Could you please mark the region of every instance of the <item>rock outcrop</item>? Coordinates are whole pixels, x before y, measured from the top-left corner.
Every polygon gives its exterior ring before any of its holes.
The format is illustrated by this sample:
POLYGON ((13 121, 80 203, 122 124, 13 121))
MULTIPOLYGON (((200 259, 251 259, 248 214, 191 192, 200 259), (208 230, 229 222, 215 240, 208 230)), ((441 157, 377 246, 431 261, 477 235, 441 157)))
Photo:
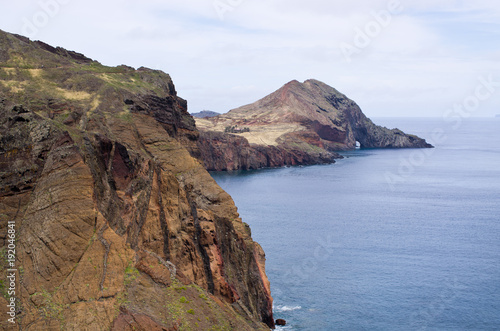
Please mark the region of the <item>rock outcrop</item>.
POLYGON ((125 66, 106 67, 81 55, 0 31, 0 279, 0 314, 5 317, 8 301, 12 296, 6 292, 7 269, 17 269, 15 286, 16 312, 15 325, 2 318, 0 329, 32 330, 181 330, 185 329, 266 330, 274 326, 270 288, 265 272, 265 257, 262 248, 253 241, 230 196, 217 185, 196 157, 200 155, 197 142, 199 135, 187 110, 186 101, 178 97, 170 77, 163 72, 142 68, 138 70, 125 66), (16 233, 16 259, 9 265, 7 248, 12 227, 16 233))
MULTIPOLYGON (((252 104, 232 110, 225 114, 210 118, 196 119, 196 125, 202 131, 200 141, 203 159, 206 167, 211 170, 241 169, 236 165, 267 166, 276 166, 332 162, 339 157, 335 152, 356 148, 357 143, 363 148, 432 148, 425 140, 413 135, 409 135, 397 129, 389 129, 376 125, 365 116, 357 104, 333 88, 316 80, 309 80, 302 83, 292 81, 268 96, 252 104), (269 162, 254 161, 254 156, 262 150, 269 162), (235 143, 244 147, 244 151, 238 154, 233 152, 235 143), (275 154, 288 156, 275 158, 275 154), (230 151, 223 154, 219 151, 230 151), (274 153, 277 149, 281 153, 274 153), (301 155, 297 159, 294 155, 301 155)), ((256 159, 261 160, 263 155, 256 159)))
POLYGON ((219 115, 221 114, 213 111, 205 110, 203 110, 203 111, 195 113, 191 113, 192 116, 196 118, 207 118, 214 117, 219 115))
POLYGON ((324 164, 333 163, 335 159, 342 158, 339 154, 314 148, 302 142, 303 148, 299 147, 299 143, 293 148, 283 146, 250 144, 245 137, 220 132, 210 131, 202 131, 198 142, 202 160, 207 170, 213 171, 253 170, 263 168, 273 168, 287 166, 305 165, 324 164))

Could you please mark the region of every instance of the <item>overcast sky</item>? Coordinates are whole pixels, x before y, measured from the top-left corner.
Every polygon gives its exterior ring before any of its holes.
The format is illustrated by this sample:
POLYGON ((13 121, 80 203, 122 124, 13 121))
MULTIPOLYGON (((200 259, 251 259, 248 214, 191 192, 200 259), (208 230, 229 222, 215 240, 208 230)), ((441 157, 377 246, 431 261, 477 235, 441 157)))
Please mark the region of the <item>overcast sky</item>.
POLYGON ((255 101, 279 88, 290 80, 318 79, 334 87, 358 103, 368 116, 442 116, 465 104, 466 113, 475 116, 492 116, 500 113, 500 2, 496 0, 394 0, 353 0, 349 1, 323 0, 119 0, 43 0, 37 1, 15 0, 1 3, 0 29, 80 52, 104 64, 113 66, 122 64, 160 69, 172 75, 179 95, 187 100, 191 112, 206 110, 223 112, 255 101))

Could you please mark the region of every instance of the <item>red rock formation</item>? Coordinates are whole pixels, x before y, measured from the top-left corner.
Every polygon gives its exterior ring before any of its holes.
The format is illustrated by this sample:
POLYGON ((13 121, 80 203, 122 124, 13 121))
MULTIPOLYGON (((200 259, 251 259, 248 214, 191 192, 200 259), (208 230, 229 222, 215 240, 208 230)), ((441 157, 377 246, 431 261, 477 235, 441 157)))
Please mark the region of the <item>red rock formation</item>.
POLYGON ((318 164, 331 162, 339 156, 334 151, 354 149, 358 141, 362 148, 425 148, 432 147, 423 139, 412 135, 408 135, 397 129, 390 130, 376 125, 364 115, 356 103, 330 86, 316 80, 310 80, 300 83, 294 80, 288 83, 278 90, 255 103, 232 110, 225 114, 214 117, 195 120, 201 131, 200 147, 205 165, 209 170, 223 170, 248 169, 299 164, 318 164), (249 133, 237 134, 224 132, 227 127, 245 127, 249 133))
POLYGON ((297 148, 287 148, 280 146, 269 146, 250 144, 245 138, 234 135, 217 132, 202 132, 200 133, 199 146, 200 156, 204 163, 205 168, 210 171, 218 171, 247 170, 265 168, 273 168, 286 166, 305 165, 334 163, 336 159, 342 158, 339 154, 326 151, 316 152, 308 151, 297 148))
MULTIPOLYGON (((16 289, 17 306, 16 327, 25 330, 133 330, 174 330, 198 326, 203 329, 264 330, 274 326, 270 288, 265 272, 263 251, 247 231, 230 196, 219 187, 196 158, 198 133, 182 99, 178 97, 170 77, 162 72, 142 68, 137 71, 127 67, 108 68, 69 52, 52 51, 42 44, 36 44, 0 31, 3 67, 0 73, 0 245, 5 254, 8 221, 14 221, 18 238, 15 264, 19 271, 16 289), (15 67, 21 57, 26 68, 15 67)), ((0 297, 0 313, 5 316, 6 298, 0 297)), ((0 279, 5 279, 8 266, 1 262, 0 279)), ((7 328, 8 324, 3 320, 0 327, 7 328)))

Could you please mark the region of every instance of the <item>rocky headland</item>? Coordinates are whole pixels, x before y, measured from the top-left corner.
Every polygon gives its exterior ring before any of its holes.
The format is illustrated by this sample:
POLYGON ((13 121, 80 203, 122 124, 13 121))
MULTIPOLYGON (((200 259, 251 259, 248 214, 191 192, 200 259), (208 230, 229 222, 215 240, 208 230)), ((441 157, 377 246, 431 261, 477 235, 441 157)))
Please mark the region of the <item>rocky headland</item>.
POLYGON ((293 80, 273 93, 254 103, 232 110, 225 114, 207 118, 196 118, 196 124, 201 132, 199 141, 201 156, 207 169, 217 171, 226 170, 253 169, 269 167, 331 163, 336 159, 342 157, 336 152, 354 149, 357 145, 362 148, 432 148, 425 140, 397 129, 390 129, 376 125, 365 116, 357 104, 333 88, 317 80, 308 80, 303 83, 293 80))
POLYGON ((0 31, 0 280, 0 314, 6 318, 11 295, 7 291, 7 269, 17 269, 15 284, 15 325, 1 318, 0 328, 23 330, 267 330, 274 325, 270 287, 265 271, 265 256, 261 247, 252 240, 249 227, 241 221, 231 197, 218 186, 200 162, 199 133, 192 118, 187 111, 187 102, 178 96, 171 78, 161 71, 123 66, 107 67, 80 54, 0 31), (9 234, 15 232, 15 258, 11 265, 8 256, 9 234))

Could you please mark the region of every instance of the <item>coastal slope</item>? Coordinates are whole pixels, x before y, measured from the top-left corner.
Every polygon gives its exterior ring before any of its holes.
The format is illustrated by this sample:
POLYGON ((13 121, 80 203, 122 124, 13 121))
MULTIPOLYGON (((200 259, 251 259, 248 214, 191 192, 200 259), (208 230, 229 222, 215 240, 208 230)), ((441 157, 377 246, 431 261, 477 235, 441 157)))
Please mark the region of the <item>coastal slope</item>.
POLYGON ((329 163, 340 157, 336 152, 353 149, 357 146, 364 148, 432 148, 425 140, 397 129, 390 129, 376 125, 365 116, 357 104, 335 89, 320 81, 311 79, 301 83, 295 80, 288 83, 278 90, 256 102, 230 111, 225 114, 209 118, 196 118, 196 125, 201 130, 200 144, 205 167, 210 170, 225 170, 248 169, 289 165, 329 163))
MULTIPOLYGON (((274 325, 270 287, 265 271, 265 256, 261 247, 252 240, 249 227, 241 221, 231 197, 218 186, 197 158, 200 154, 197 142, 199 135, 193 119, 187 112, 187 102, 178 96, 171 78, 163 72, 145 68, 135 69, 127 66, 107 67, 80 54, 0 31, 0 244, 2 256, 0 260, 0 279, 7 280, 7 269, 17 269, 15 286, 16 312, 15 325, 2 318, 0 329, 42 330, 267 330, 274 325), (14 265, 7 264, 8 229, 13 228, 16 236, 16 255, 14 265)), ((3 280, 0 284, 0 314, 6 317, 10 296, 3 280)))

